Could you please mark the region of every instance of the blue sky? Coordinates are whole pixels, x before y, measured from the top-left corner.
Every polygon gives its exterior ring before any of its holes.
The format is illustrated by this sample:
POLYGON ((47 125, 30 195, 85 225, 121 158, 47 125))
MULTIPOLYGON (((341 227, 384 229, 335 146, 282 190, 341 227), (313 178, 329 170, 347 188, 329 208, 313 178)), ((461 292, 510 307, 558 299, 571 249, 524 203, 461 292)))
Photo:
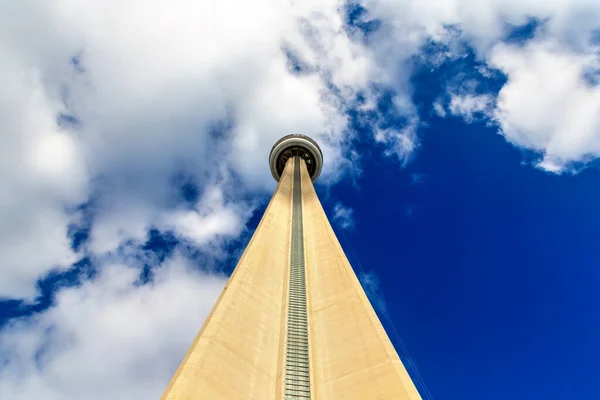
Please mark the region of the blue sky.
POLYGON ((343 200, 352 210, 356 228, 339 236, 356 270, 357 258, 365 269, 376 274, 379 280, 379 295, 383 297, 387 310, 434 398, 500 399, 563 398, 576 393, 578 398, 594 398, 600 391, 593 372, 599 349, 595 339, 600 328, 595 308, 599 300, 597 260, 600 254, 596 241, 599 233, 598 170, 591 168, 575 176, 553 176, 520 164, 521 154, 497 135, 478 125, 466 126, 461 121, 433 120, 419 154, 406 170, 391 168, 393 163, 372 161, 367 164, 357 190, 349 185, 341 185, 331 190, 331 198, 343 200), (419 174, 420 180, 416 184, 410 174, 419 174))
POLYGON ((268 0, 248 4, 231 0, 210 8, 196 2, 128 1, 109 7, 101 0, 74 3, 54 1, 41 8, 30 2, 0 6, 0 57, 8 62, 0 71, 0 117, 5 127, 0 137, 0 222, 0 398, 99 399, 158 398, 213 304, 260 219, 275 185, 268 170, 267 155, 275 140, 292 131, 311 135, 323 146, 326 166, 315 187, 349 258, 372 301, 405 364, 425 399, 592 399, 600 397, 600 385, 595 376, 599 332, 600 188, 600 114, 599 57, 600 7, 594 1, 556 2, 445 1, 373 0, 349 3, 334 0, 275 5, 268 0))

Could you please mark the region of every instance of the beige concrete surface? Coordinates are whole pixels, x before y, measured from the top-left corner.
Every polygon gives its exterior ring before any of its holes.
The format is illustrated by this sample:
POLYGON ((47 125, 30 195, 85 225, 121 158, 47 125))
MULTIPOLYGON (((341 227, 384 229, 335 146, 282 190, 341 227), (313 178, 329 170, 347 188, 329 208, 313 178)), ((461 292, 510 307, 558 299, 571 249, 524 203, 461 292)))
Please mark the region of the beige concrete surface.
POLYGON ((311 347, 311 375, 315 400, 416 400, 421 398, 398 356, 350 265, 333 231, 320 203, 305 167, 303 167, 302 181, 303 197, 304 242, 307 278, 309 324, 311 347))
POLYGON ((289 262, 289 245, 291 214, 293 163, 287 164, 277 189, 257 229, 221 295, 161 398, 165 400, 263 400, 276 399, 281 379, 279 372, 281 368, 283 323, 285 315, 283 300, 287 292, 286 286, 289 262))
MULTIPOLYGON (((221 295, 161 398, 167 400, 284 400, 285 358, 289 276, 292 205, 293 161, 289 159, 277 189, 255 233, 221 295)), ((318 199, 303 160, 301 160, 304 245, 306 276, 311 400, 417 400, 421 398, 400 360, 343 252, 318 199)))

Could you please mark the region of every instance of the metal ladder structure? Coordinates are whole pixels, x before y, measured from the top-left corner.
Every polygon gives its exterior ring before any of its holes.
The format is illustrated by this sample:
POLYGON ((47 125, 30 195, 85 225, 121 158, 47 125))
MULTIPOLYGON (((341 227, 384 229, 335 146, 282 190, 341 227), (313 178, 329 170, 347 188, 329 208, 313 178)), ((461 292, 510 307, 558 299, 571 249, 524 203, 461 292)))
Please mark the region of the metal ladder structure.
POLYGON ((300 157, 294 157, 293 203, 289 287, 289 296, 287 322, 287 335, 285 381, 285 400, 306 400, 311 398, 310 389, 310 380, 307 315, 306 284, 305 271, 302 212, 301 161, 300 157))

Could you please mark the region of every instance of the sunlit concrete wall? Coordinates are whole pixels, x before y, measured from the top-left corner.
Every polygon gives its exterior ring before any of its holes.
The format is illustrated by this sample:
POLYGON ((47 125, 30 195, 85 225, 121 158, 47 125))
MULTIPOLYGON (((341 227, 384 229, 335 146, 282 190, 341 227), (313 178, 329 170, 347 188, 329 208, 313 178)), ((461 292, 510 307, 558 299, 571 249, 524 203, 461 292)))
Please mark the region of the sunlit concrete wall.
POLYGON ((283 324, 285 316, 285 305, 283 301, 287 293, 287 279, 289 264, 293 163, 288 162, 277 189, 257 229, 220 297, 172 379, 161 399, 169 400, 266 400, 278 398, 280 391, 283 339, 283 324))
POLYGON ((414 400, 421 399, 353 271, 333 231, 316 194, 305 166, 302 175, 304 234, 304 246, 306 259, 309 323, 314 400, 414 400))
MULTIPOLYGON (((286 326, 292 207, 293 163, 289 160, 277 189, 253 237, 224 290, 163 395, 162 400, 283 400, 286 326)), ((304 238, 309 334, 309 351, 311 374, 311 396, 313 400, 417 400, 421 399, 346 258, 319 201, 303 161, 301 161, 304 238)))

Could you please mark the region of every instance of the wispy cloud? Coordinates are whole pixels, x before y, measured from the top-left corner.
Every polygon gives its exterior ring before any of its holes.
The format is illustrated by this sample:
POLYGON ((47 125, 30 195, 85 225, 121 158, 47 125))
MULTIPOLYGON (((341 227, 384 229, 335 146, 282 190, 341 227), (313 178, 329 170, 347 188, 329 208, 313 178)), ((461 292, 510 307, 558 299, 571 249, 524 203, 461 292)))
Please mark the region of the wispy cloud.
POLYGON ((494 98, 490 95, 480 95, 464 94, 466 95, 452 94, 449 106, 450 112, 454 115, 462 116, 469 123, 474 121, 478 117, 482 118, 486 117, 488 118, 492 117, 494 98))
POLYGON ((357 275, 362 287, 374 308, 382 312, 384 312, 386 308, 386 304, 383 298, 383 294, 380 289, 380 282, 378 276, 373 272, 363 272, 357 275))
POLYGON ((433 112, 438 116, 442 118, 446 117, 447 113, 444 106, 441 101, 437 100, 433 105, 433 112))
POLYGON ((336 203, 334 207, 333 212, 333 219, 332 217, 333 222, 340 226, 342 228, 347 230, 352 229, 355 225, 353 214, 353 209, 345 206, 340 203, 336 203))
POLYGON ((415 172, 414 173, 410 173, 410 180, 412 185, 419 185, 424 183, 427 177, 427 175, 423 173, 415 172))

